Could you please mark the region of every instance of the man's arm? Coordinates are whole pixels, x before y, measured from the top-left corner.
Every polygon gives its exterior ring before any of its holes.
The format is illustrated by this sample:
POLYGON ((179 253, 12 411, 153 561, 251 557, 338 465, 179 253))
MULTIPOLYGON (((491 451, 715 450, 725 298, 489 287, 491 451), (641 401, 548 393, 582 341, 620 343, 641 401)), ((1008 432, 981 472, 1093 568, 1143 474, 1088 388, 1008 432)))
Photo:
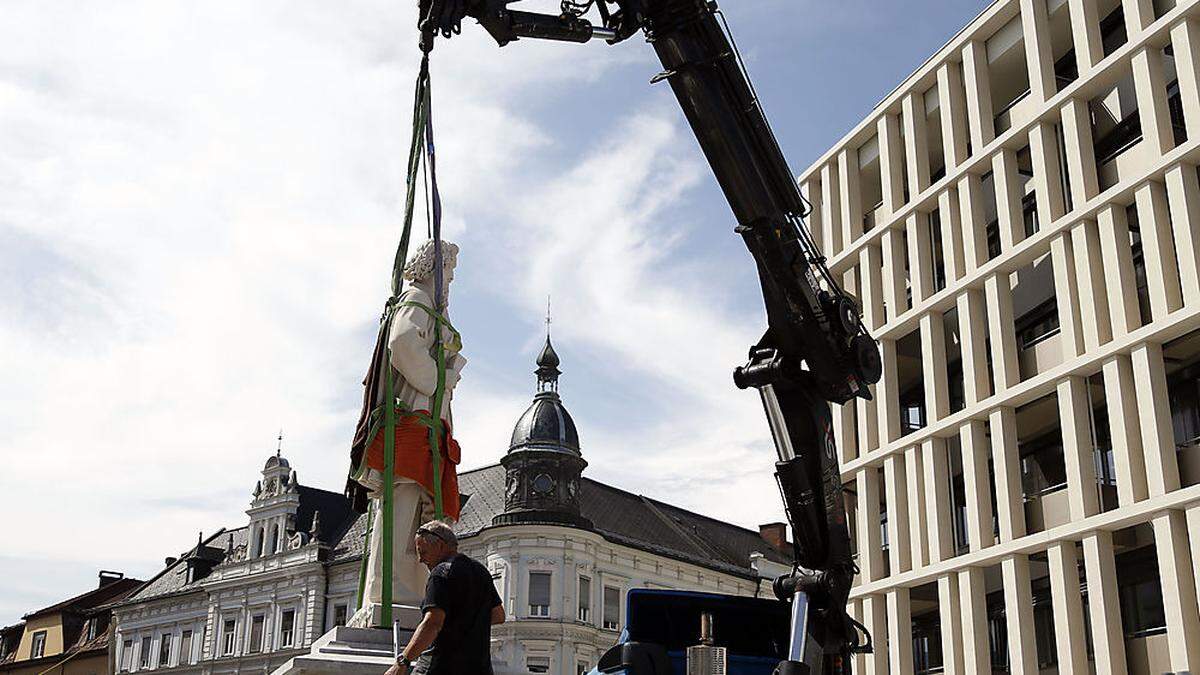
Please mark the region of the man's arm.
POLYGON ((498 625, 504 623, 506 619, 505 611, 502 605, 496 605, 491 609, 490 621, 491 625, 498 625))
MULTIPOLYGON (((441 608, 433 607, 427 610, 409 642, 400 654, 411 661, 419 657, 422 653, 431 646, 444 623, 446 613, 441 608)), ((407 675, 408 670, 402 670, 394 664, 384 675, 407 675)))

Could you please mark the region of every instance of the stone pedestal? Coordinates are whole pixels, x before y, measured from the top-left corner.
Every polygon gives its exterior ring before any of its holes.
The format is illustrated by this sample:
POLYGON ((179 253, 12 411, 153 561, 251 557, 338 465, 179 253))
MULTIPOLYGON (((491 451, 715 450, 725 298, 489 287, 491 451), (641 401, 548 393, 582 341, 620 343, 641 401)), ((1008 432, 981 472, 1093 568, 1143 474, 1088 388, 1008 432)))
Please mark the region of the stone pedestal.
MULTIPOLYGON (((380 675, 394 663, 396 651, 407 643, 421 618, 420 610, 416 607, 395 605, 392 612, 398 628, 394 631, 380 628, 366 628, 343 626, 335 627, 313 643, 309 653, 295 657, 275 670, 272 675, 380 675)), ((363 615, 372 617, 374 623, 378 623, 381 606, 375 605, 360 611, 363 615)))

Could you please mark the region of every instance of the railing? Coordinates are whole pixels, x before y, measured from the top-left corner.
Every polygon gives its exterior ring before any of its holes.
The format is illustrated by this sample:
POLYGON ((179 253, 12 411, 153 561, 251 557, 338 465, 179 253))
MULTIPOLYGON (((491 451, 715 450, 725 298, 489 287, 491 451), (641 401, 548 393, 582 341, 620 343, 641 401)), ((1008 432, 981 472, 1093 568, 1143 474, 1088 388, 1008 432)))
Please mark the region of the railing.
POLYGON ((1097 140, 1094 147, 1097 164, 1102 165, 1109 163, 1124 152, 1141 141, 1143 137, 1139 113, 1135 110, 1122 120, 1107 134, 1102 138, 1097 140))
POLYGON ((997 110, 994 115, 994 130, 996 135, 1000 135, 1011 126, 1011 113, 1014 108, 1031 95, 1031 89, 1027 88, 1012 100, 997 110))

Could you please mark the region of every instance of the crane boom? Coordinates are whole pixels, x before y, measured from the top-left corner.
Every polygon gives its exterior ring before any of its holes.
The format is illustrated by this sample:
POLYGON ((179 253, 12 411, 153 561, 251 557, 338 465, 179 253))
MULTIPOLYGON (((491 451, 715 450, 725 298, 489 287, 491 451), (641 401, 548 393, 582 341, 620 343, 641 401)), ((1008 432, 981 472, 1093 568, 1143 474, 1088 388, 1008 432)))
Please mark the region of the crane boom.
POLYGON ((840 288, 803 221, 809 210, 770 127, 715 2, 708 0, 563 0, 559 16, 510 10, 511 0, 423 0, 423 48, 432 49, 433 34, 453 35, 464 15, 475 17, 501 46, 525 37, 583 43, 599 37, 613 45, 642 30, 664 68, 651 82, 668 82, 731 208, 741 235, 756 264, 769 325, 759 342, 750 348, 748 362, 733 372, 738 388, 754 387, 760 393, 778 456, 776 475, 793 532, 797 570, 774 583, 776 596, 807 607, 788 657, 776 672, 788 675, 849 672, 848 654, 858 648, 861 626, 850 620, 845 609, 856 568, 851 551, 829 405, 872 396, 867 386, 880 380, 881 366, 877 345, 863 326, 857 301, 840 288), (600 14, 598 25, 584 17, 594 5, 600 14))

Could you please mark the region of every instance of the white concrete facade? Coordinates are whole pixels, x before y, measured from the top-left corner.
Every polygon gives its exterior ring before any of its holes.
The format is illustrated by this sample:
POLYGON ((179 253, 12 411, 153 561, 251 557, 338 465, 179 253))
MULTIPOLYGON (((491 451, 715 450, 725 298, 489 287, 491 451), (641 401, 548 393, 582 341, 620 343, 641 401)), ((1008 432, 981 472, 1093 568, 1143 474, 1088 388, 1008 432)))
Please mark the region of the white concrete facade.
POLYGON ((1200 5, 1196 0, 997 0, 876 106, 872 113, 798 177, 813 208, 809 221, 835 275, 861 300, 865 324, 880 342, 885 371, 871 401, 848 405, 833 414, 861 569, 850 609, 876 636, 877 654, 855 658, 856 673, 986 672, 1137 673, 1200 671, 1200 454, 1196 441, 1196 387, 1200 346, 1200 5))

